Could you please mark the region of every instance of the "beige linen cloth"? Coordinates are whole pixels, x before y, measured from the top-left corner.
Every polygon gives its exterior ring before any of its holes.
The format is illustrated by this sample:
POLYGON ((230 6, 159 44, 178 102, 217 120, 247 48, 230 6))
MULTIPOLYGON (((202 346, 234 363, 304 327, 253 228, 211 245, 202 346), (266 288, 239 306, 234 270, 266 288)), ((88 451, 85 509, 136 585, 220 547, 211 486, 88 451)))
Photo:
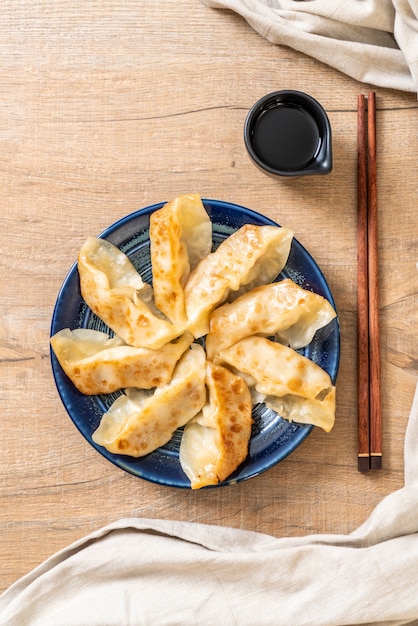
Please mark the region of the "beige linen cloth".
POLYGON ((414 92, 418 92, 418 0, 201 0, 210 7, 229 9, 238 13, 261 35, 272 43, 285 45, 330 65, 359 81, 382 87, 414 92))
POLYGON ((214 526, 164 520, 125 519, 109 525, 62 550, 16 583, 0 597, 0 625, 5 626, 175 626, 326 626, 372 624, 385 625, 418 624, 418 391, 417 387, 405 438, 405 486, 382 500, 365 523, 350 535, 315 535, 296 538, 276 538, 258 533, 214 526))

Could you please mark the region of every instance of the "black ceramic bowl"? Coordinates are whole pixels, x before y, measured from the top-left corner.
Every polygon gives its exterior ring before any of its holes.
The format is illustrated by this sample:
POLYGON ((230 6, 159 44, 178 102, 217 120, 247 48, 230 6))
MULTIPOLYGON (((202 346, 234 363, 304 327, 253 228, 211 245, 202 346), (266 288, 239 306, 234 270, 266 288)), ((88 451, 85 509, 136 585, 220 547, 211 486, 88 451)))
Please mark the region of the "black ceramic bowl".
POLYGON ((254 104, 247 116, 244 128, 244 141, 249 154, 256 165, 264 172, 274 177, 290 177, 329 173, 332 168, 332 147, 331 128, 326 112, 316 99, 305 93, 292 90, 283 90, 266 95, 254 104))

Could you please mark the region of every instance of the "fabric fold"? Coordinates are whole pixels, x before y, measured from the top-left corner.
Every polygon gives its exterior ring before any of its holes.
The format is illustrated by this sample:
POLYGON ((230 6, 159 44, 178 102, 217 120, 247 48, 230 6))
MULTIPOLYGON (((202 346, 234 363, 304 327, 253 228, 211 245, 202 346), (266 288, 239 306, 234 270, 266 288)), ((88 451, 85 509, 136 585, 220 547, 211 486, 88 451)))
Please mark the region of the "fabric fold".
POLYGON ((291 538, 277 538, 255 532, 186 522, 146 519, 122 519, 94 532, 59 552, 13 585, 0 598, 0 625, 54 626, 159 625, 217 625, 334 626, 372 624, 383 626, 418 624, 418 515, 418 455, 416 451, 418 436, 418 385, 405 436, 405 486, 382 500, 363 525, 349 535, 319 535, 291 538))
POLYGON ((355 79, 368 84, 410 92, 418 92, 418 0, 355 0, 335 2, 331 0, 312 0, 306 3, 295 0, 200 0, 211 8, 229 9, 239 14, 262 36, 272 43, 287 46, 329 65, 355 79))

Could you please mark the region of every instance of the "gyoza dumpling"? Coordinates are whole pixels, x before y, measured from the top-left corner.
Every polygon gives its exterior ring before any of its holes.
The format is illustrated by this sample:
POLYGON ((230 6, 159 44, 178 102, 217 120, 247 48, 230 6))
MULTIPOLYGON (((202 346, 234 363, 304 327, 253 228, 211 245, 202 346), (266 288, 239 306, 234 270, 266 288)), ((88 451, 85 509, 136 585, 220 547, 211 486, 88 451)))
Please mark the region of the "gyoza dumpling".
POLYGON ((270 404, 273 398, 280 399, 285 407, 285 413, 281 416, 300 421, 310 419, 309 423, 313 423, 324 428, 327 432, 331 429, 335 419, 335 388, 328 373, 314 362, 288 347, 259 336, 253 336, 241 340, 229 348, 220 352, 215 361, 229 365, 242 375, 248 384, 264 397, 268 395, 270 404), (321 413, 318 409, 318 402, 326 407, 327 415, 325 420, 321 418, 321 413), (303 408, 303 416, 300 420, 296 415, 303 408))
POLYGON ((50 340, 52 348, 63 370, 80 392, 87 395, 106 394, 123 388, 134 387, 148 389, 168 383, 171 379, 176 363, 192 342, 193 338, 190 333, 185 333, 178 339, 168 343, 157 350, 128 346, 124 341, 117 337, 110 338, 108 334, 96 330, 84 329, 63 329, 55 334, 50 340))
POLYGON ((188 323, 188 328, 196 338, 209 333, 209 318, 214 308, 225 301, 229 297, 234 298, 259 285, 271 282, 280 272, 286 263, 289 254, 293 236, 292 230, 276 226, 258 226, 246 224, 222 242, 214 252, 202 259, 190 276, 184 290, 188 323))
POLYGON ((248 445, 251 433, 252 417, 252 405, 250 392, 244 380, 224 367, 207 362, 206 384, 209 391, 209 399, 200 413, 185 426, 181 441, 179 458, 182 468, 190 480, 192 489, 198 489, 207 485, 213 485, 224 480, 235 471, 248 454, 248 445))
POLYGON ((176 429, 184 425, 200 411, 206 400, 205 375, 205 352, 199 344, 192 344, 191 348, 185 352, 176 366, 171 382, 156 389, 153 393, 145 390, 129 389, 115 401, 103 416, 99 426, 92 436, 94 442, 104 447, 112 453, 121 454, 137 457, 146 455, 169 441, 172 437, 176 429))
POLYGON ((279 415, 287 420, 305 424, 312 424, 322 428, 326 432, 330 432, 333 427, 335 421, 336 393, 335 387, 331 387, 323 398, 320 396, 314 399, 308 399, 293 395, 287 395, 282 397, 266 396, 264 399, 266 406, 274 411, 279 415))
POLYGON ((150 239, 154 297, 156 305, 173 324, 185 324, 186 320, 183 289, 189 277, 190 270, 194 268, 200 260, 211 252, 212 242, 212 224, 199 195, 181 195, 150 215, 150 239))
POLYGON ((78 258, 78 265, 81 293, 88 306, 120 337, 129 345, 156 349, 180 335, 184 329, 173 325, 159 314, 153 303, 151 287, 144 282, 126 255, 111 243, 103 239, 89 237, 80 251, 78 258))
POLYGON ((206 347, 208 358, 212 360, 216 353, 229 347, 241 339, 253 335, 261 335, 267 337, 279 334, 281 340, 287 343, 294 349, 302 348, 311 342, 316 331, 325 326, 336 317, 336 313, 332 306, 324 297, 300 287, 289 278, 281 281, 258 287, 239 297, 231 303, 224 304, 213 312, 210 319, 210 331, 206 338, 206 347))

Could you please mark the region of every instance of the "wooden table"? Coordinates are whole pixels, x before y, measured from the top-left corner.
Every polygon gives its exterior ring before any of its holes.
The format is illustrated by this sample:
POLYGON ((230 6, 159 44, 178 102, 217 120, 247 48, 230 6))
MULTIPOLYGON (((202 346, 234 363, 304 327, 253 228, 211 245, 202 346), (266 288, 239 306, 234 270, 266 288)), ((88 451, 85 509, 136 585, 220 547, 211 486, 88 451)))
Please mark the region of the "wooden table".
POLYGON ((74 4, 61 0, 45 0, 35 3, 6 0, 2 4, 2 40, 0 90, 1 298, 0 302, 1 426, 0 590, 6 587, 60 548, 113 520, 128 516, 188 520, 248 529, 281 536, 321 533, 349 533, 362 523, 381 498, 403 485, 403 441, 416 380, 417 272, 416 263, 418 187, 418 109, 416 95, 376 88, 378 112, 378 178, 383 420, 383 470, 362 475, 357 470, 356 294, 356 95, 371 88, 290 49, 269 44, 234 13, 211 10, 196 0, 136 2, 132 0, 74 4), (317 429, 292 455, 268 472, 233 487, 196 492, 165 487, 136 478, 111 465, 84 440, 67 415, 53 382, 49 354, 49 328, 57 293, 84 240, 134 210, 188 192, 238 203, 263 213, 295 231, 297 239, 310 251, 323 271, 336 299, 341 325, 341 360, 338 378, 337 424, 329 435, 317 429), (315 96, 328 112, 333 131, 334 169, 329 176, 276 181, 260 173, 250 161, 243 143, 243 123, 249 107, 262 95, 281 88, 296 88, 315 96))

